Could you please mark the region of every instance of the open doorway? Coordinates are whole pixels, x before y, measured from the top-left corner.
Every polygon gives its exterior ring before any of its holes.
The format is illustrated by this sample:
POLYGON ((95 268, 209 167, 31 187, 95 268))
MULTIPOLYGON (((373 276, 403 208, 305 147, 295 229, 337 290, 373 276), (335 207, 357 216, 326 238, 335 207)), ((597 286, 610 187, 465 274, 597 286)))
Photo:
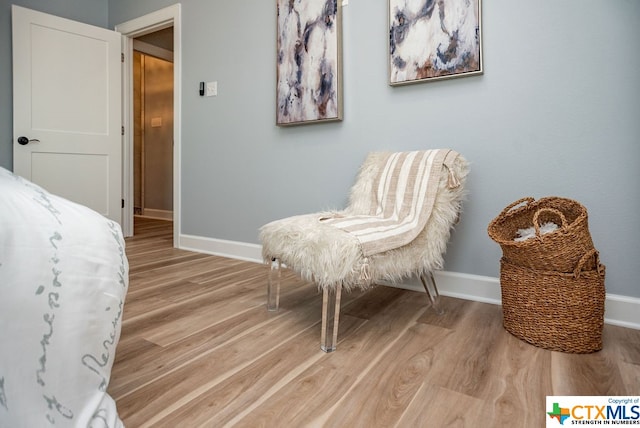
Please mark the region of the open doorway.
POLYGON ((134 42, 146 35, 158 32, 169 28, 173 28, 173 112, 172 181, 173 201, 172 205, 173 223, 173 246, 179 249, 179 239, 181 232, 180 220, 181 216, 181 195, 180 191, 181 173, 181 57, 181 5, 178 3, 115 26, 115 30, 123 34, 123 166, 123 203, 122 228, 125 236, 132 236, 134 231, 134 163, 133 86, 133 72, 134 42))
POLYGON ((173 124, 173 26, 137 37, 133 41, 133 198, 134 216, 138 216, 173 221, 173 124))

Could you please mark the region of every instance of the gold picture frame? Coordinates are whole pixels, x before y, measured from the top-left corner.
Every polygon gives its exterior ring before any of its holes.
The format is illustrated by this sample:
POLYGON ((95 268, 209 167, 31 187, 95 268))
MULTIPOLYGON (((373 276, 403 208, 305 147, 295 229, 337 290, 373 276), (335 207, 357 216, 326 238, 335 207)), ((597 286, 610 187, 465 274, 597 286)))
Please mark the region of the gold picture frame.
POLYGON ((342 120, 343 114, 342 89, 342 21, 341 0, 308 0, 301 2, 290 0, 277 0, 276 121, 276 126, 286 126, 317 123, 342 120))
POLYGON ((393 86, 450 78, 483 74, 482 45, 481 0, 388 0, 389 7, 388 18, 389 43, 388 50, 389 84, 393 86))

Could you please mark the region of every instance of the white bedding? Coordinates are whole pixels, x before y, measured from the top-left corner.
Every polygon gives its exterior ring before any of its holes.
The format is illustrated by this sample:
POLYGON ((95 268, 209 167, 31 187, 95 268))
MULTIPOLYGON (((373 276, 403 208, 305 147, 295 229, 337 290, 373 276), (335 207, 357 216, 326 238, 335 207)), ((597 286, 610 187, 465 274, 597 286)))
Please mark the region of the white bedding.
POLYGON ((0 427, 122 427, 114 401, 106 392, 120 334, 123 306, 128 284, 128 264, 125 253, 125 245, 119 225, 88 208, 50 194, 32 183, 0 167, 0 427))

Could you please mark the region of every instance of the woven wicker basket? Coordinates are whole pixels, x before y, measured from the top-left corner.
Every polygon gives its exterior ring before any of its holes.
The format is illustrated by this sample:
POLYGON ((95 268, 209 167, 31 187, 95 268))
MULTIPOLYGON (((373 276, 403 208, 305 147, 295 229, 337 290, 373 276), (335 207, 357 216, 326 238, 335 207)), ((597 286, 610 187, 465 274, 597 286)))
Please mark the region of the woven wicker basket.
POLYGON ((605 266, 600 264, 597 251, 593 250, 583 256, 572 274, 549 271, 540 271, 516 265, 502 259, 500 278, 502 294, 503 321, 505 329, 515 336, 536 346, 546 349, 572 353, 590 353, 602 349, 602 333, 604 321, 605 280, 605 266), (598 266, 593 270, 584 270, 584 267, 591 264, 598 266))
MULTIPOLYGON (((594 249, 594 245, 588 227, 588 217, 586 208, 574 200, 557 197, 546 197, 538 200, 528 197, 514 202, 505 208, 488 226, 488 235, 501 246, 504 259, 513 264, 527 267, 538 270, 563 272, 568 273, 572 272, 580 259, 584 254, 594 249), (525 229, 533 226, 536 230, 536 237, 523 241, 515 241, 519 229, 525 229), (540 225, 550 221, 554 222, 560 226, 556 231, 542 235, 539 229, 540 225)), ((586 266, 586 270, 596 269, 596 266, 586 266)))

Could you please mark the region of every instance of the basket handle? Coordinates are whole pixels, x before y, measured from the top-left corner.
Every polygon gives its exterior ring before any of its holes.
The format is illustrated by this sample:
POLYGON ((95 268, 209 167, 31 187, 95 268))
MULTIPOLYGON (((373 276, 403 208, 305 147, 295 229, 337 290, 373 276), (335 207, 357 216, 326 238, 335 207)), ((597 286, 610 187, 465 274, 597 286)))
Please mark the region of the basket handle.
POLYGON ((556 215, 560 218, 561 222, 561 229, 565 229, 569 226, 566 218, 562 212, 558 210, 553 208, 544 207, 539 209, 534 213, 533 220, 533 224, 535 229, 535 233, 537 238, 541 238, 540 226, 539 221, 539 215, 543 212, 547 212, 552 213, 556 215))
POLYGON ((514 208, 519 205, 524 203, 526 207, 529 203, 535 202, 535 199, 532 197, 525 197, 513 202, 506 207, 502 210, 498 217, 502 217, 508 213, 514 208))
POLYGON ((578 262, 574 270, 573 275, 576 279, 580 277, 580 275, 584 270, 585 265, 591 258, 595 256, 595 260, 596 268, 599 274, 603 274, 603 267, 600 263, 599 256, 599 252, 595 249, 591 249, 584 254, 578 262))

